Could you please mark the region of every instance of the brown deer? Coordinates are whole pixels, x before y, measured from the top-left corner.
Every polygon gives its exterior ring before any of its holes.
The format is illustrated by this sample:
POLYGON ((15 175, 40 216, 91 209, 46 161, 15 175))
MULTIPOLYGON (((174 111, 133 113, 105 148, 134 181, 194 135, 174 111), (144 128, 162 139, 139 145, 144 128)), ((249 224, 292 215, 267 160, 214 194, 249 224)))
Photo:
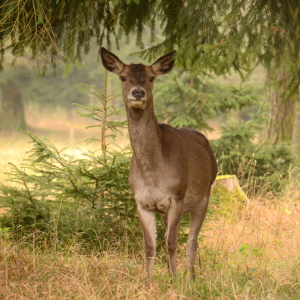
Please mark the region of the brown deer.
POLYGON ((154 260, 156 249, 156 234, 155 213, 162 214, 166 230, 166 240, 169 256, 169 267, 171 272, 175 277, 176 267, 176 253, 178 233, 181 217, 186 214, 190 214, 190 229, 187 242, 187 259, 190 270, 191 277, 195 278, 195 262, 198 245, 198 235, 206 213, 211 190, 211 186, 215 179, 217 172, 217 164, 208 141, 203 134, 188 128, 182 128, 176 129, 166 124, 158 124, 154 111, 152 90, 155 78, 170 71, 174 64, 173 56, 175 51, 160 58, 150 66, 139 64, 125 65, 117 56, 101 47, 102 63, 106 69, 118 75, 122 83, 122 89, 127 115, 129 135, 133 152, 130 170, 129 181, 130 187, 136 200, 139 218, 142 226, 146 252, 146 267, 148 278, 152 279, 154 260))

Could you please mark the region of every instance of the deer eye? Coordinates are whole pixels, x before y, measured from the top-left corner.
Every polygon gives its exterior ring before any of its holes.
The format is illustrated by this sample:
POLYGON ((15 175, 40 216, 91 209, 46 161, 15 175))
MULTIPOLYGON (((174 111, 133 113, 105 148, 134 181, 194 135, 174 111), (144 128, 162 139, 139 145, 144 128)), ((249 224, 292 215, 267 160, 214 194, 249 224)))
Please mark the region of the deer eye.
POLYGON ((149 81, 152 82, 155 80, 155 77, 150 77, 149 81))
POLYGON ((122 81, 126 81, 126 78, 124 76, 120 76, 120 80, 122 81))

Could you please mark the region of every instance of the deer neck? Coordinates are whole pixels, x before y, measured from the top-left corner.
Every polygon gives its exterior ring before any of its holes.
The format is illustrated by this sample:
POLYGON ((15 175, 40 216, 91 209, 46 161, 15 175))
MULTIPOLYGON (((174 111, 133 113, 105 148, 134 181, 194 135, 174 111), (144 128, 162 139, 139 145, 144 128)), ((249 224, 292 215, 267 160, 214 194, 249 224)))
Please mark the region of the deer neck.
POLYGON ((161 131, 154 113, 153 102, 148 106, 143 110, 137 109, 126 108, 127 112, 128 127, 131 145, 135 156, 138 162, 144 170, 154 168, 161 162, 162 150, 161 131))

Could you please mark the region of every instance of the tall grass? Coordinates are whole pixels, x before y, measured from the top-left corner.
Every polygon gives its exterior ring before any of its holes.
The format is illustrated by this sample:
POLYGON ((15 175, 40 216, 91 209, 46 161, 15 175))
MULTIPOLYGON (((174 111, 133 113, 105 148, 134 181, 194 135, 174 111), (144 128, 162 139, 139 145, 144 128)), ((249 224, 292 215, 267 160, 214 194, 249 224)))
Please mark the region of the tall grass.
POLYGON ((278 201, 259 199, 250 200, 242 211, 239 220, 229 222, 224 218, 207 220, 203 228, 200 246, 201 263, 197 267, 197 278, 194 283, 189 281, 185 261, 185 244, 179 245, 178 268, 178 277, 172 278, 169 274, 164 257, 166 252, 161 251, 156 258, 155 275, 150 287, 147 285, 144 267, 144 252, 142 242, 121 252, 117 251, 115 247, 107 247, 107 251, 102 253, 93 252, 88 255, 82 255, 76 243, 69 246, 62 252, 35 246, 35 235, 26 238, 31 240, 31 247, 26 247, 28 241, 13 243, 8 240, 9 233, 2 230, 1 235, 0 268, 0 299, 296 299, 300 299, 300 251, 299 247, 300 235, 300 203, 291 198, 278 201))

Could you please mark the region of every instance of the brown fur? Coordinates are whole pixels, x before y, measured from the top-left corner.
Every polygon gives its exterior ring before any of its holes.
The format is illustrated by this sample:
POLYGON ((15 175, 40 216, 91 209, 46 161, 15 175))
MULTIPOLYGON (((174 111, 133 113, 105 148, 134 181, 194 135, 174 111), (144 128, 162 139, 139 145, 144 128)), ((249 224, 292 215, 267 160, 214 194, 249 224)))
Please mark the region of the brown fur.
POLYGON ((187 257, 191 272, 191 275, 194 279, 194 269, 197 246, 197 238, 206 213, 212 183, 214 182, 217 172, 217 165, 208 141, 203 134, 188 128, 176 129, 166 124, 158 124, 154 112, 152 91, 154 79, 158 76, 170 71, 174 63, 173 56, 174 52, 166 55, 157 60, 151 67, 140 64, 125 65, 113 54, 102 48, 101 55, 104 66, 118 75, 122 81, 123 98, 126 105, 129 132, 133 155, 130 170, 129 183, 137 203, 138 211, 144 234, 146 253, 148 278, 152 277, 156 244, 155 213, 161 213, 166 227, 166 240, 169 253, 169 264, 171 272, 175 276, 176 268, 176 259, 177 237, 182 215, 191 214, 190 231, 187 244, 187 257), (143 91, 145 95, 142 99, 134 98, 134 90, 143 91))

